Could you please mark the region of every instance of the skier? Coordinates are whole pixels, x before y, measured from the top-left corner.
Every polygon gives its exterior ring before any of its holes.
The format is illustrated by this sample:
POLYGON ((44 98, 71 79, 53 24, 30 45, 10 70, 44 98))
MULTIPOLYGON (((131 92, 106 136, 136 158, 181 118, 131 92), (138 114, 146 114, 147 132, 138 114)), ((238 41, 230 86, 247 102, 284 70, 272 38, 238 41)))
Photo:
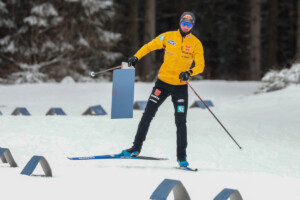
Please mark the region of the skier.
POLYGON ((151 51, 164 48, 164 61, 158 74, 158 78, 148 100, 145 110, 138 126, 137 132, 132 147, 122 151, 121 155, 128 156, 137 156, 141 151, 142 146, 147 134, 150 124, 160 105, 164 102, 167 97, 171 95, 175 111, 175 123, 177 127, 177 160, 181 168, 182 167, 187 167, 189 164, 186 159, 187 137, 187 132, 186 121, 188 106, 188 92, 187 81, 189 81, 190 77, 203 72, 204 68, 204 64, 203 47, 201 43, 191 32, 195 24, 195 15, 191 12, 185 12, 180 16, 179 30, 167 32, 161 34, 150 42, 144 45, 134 56, 129 58, 128 62, 130 66, 135 66, 140 59, 151 51), (195 61, 195 67, 191 69, 192 62, 195 61))

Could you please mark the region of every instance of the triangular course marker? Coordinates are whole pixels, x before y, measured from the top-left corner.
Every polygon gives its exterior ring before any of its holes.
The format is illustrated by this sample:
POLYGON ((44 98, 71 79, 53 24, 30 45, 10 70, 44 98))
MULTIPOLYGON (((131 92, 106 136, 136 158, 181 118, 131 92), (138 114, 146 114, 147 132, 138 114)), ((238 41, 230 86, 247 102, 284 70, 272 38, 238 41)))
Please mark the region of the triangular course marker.
POLYGON ((50 108, 48 112, 47 111, 46 115, 66 115, 66 114, 63 110, 62 108, 50 108))
POLYGON ((36 167, 38 163, 40 163, 42 168, 44 172, 46 177, 52 177, 52 172, 50 166, 47 161, 43 156, 39 156, 35 155, 36 156, 33 156, 24 168, 21 173, 22 175, 26 175, 30 176, 32 174, 36 167))
POLYGON ((167 198, 170 192, 173 190, 175 200, 190 200, 189 194, 181 182, 182 181, 177 180, 165 179, 156 189, 153 193, 150 198, 152 200, 167 200, 167 198))
MULTIPOLYGON (((205 109, 206 108, 202 101, 198 101, 198 100, 194 102, 190 107, 191 108, 199 107, 203 109, 205 109)), ((213 107, 214 106, 212 102, 213 101, 208 100, 204 100, 204 103, 209 107, 213 107)))
POLYGON ((240 194, 238 190, 225 188, 226 189, 224 189, 213 199, 216 200, 228 200, 226 199, 235 200, 243 200, 241 195, 240 194))
POLYGON ((11 167, 18 167, 9 149, 7 148, 0 148, 0 156, 3 163, 9 163, 11 167))
POLYGON ((134 103, 134 107, 133 108, 137 110, 145 110, 146 104, 147 106, 147 101, 137 101, 134 103))
POLYGON ((97 106, 92 106, 87 109, 82 115, 107 115, 106 111, 103 109, 101 105, 95 105, 97 106))
POLYGON ((30 116, 30 114, 26 108, 24 107, 17 107, 12 113, 12 115, 19 115, 30 116))

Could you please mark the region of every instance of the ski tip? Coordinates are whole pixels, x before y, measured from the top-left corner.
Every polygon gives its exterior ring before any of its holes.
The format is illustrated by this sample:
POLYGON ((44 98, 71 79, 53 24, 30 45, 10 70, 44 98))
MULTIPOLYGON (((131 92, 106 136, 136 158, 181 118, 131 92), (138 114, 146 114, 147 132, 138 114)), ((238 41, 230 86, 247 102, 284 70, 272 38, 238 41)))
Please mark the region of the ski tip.
POLYGON ((191 168, 187 167, 187 170, 190 171, 197 172, 199 170, 196 168, 191 168))
POLYGON ((199 170, 197 168, 183 167, 174 167, 177 169, 188 171, 196 172, 199 170))

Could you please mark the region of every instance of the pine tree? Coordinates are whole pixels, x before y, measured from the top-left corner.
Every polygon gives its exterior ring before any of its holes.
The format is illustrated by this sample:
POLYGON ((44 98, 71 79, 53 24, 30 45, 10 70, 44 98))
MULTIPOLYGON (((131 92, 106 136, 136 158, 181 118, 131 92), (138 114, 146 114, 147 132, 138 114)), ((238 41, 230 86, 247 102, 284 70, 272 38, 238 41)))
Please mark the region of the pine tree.
POLYGON ((296 53, 295 60, 298 62, 300 62, 300 0, 298 0, 297 3, 297 27, 296 42, 297 40, 296 49, 296 53))
POLYGON ((121 38, 121 34, 112 32, 110 24, 114 16, 113 2, 108 0, 104 1, 100 0, 91 1, 87 0, 78 1, 42 0, 37 1, 31 0, 27 1, 10 1, 6 4, 8 12, 13 14, 8 15, 9 19, 16 25, 10 31, 4 30, 9 37, 9 42, 2 46, 0 53, 2 57, 6 57, 20 69, 16 72, 11 74, 10 78, 17 83, 50 81, 52 80, 59 81, 66 76, 71 76, 77 81, 86 81, 90 79, 84 77, 88 75, 90 70, 98 70, 109 67, 123 54, 117 51, 116 44, 121 38))

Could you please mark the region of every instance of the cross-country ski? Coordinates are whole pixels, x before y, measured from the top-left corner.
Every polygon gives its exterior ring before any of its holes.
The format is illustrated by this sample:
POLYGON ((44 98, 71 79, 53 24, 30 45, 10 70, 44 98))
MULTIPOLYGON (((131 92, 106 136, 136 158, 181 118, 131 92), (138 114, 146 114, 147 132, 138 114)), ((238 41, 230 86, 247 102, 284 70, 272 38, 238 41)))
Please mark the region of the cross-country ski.
POLYGON ((168 158, 153 157, 145 156, 123 156, 119 154, 112 154, 110 155, 100 155, 94 156, 78 157, 68 157, 68 159, 73 160, 87 160, 104 159, 129 159, 146 160, 168 160, 168 158))

